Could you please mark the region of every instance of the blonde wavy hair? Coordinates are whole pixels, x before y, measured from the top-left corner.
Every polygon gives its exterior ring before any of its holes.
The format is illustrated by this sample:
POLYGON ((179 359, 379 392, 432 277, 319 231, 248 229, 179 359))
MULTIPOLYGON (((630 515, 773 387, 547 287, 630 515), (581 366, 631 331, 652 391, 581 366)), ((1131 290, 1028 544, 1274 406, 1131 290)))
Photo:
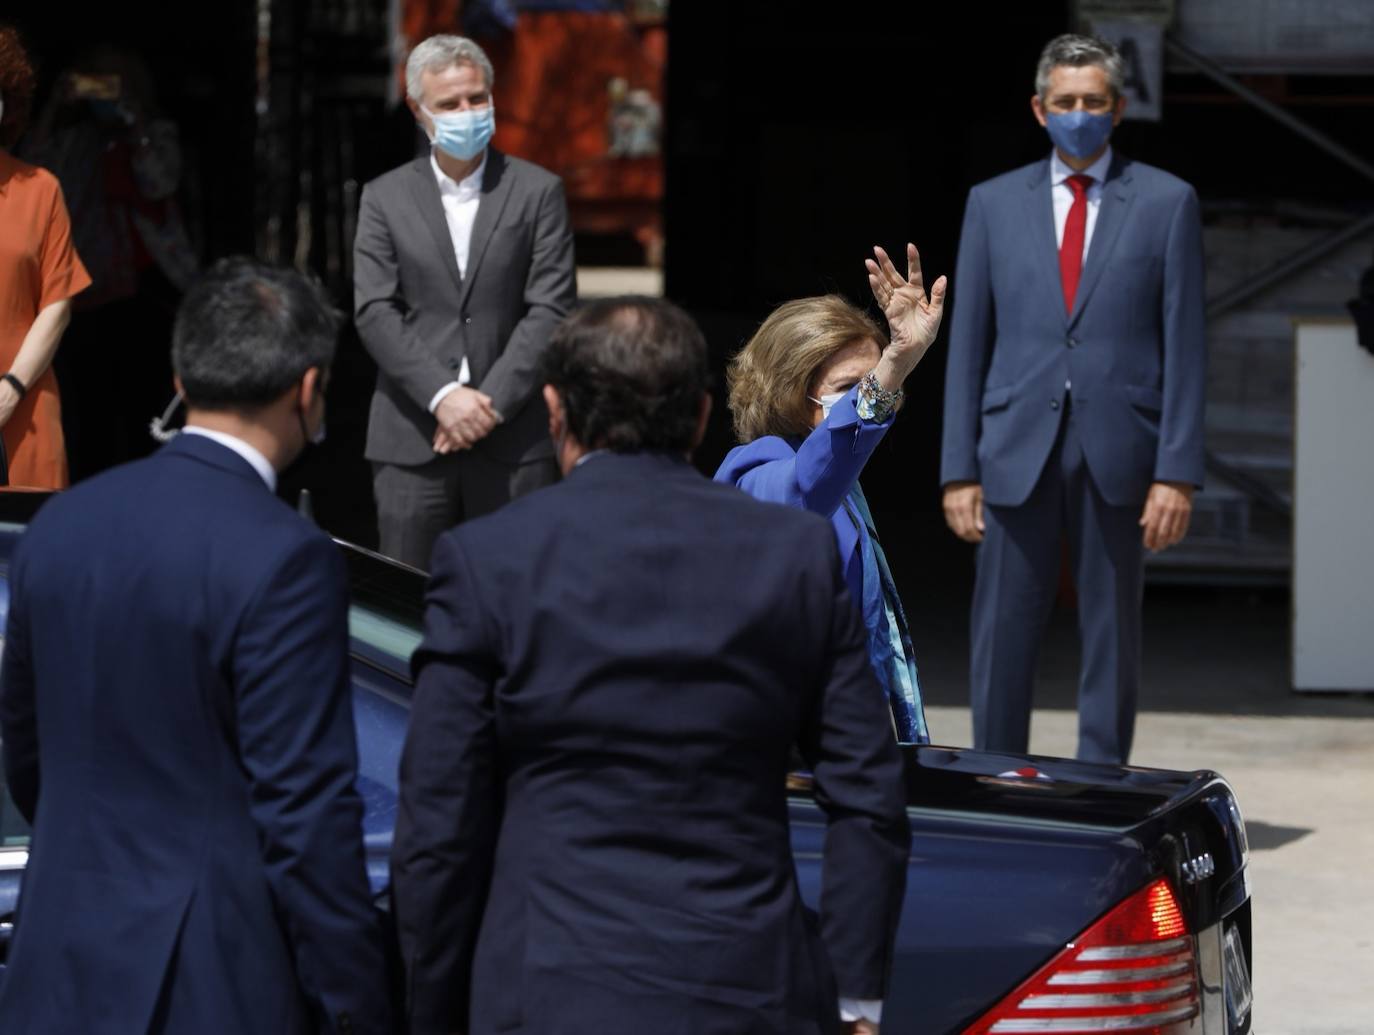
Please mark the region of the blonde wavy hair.
POLYGON ((832 294, 789 301, 773 311, 739 353, 730 361, 727 372, 728 402, 736 435, 742 444, 770 435, 784 437, 808 434, 812 429, 812 407, 807 398, 820 367, 833 355, 856 341, 871 339, 882 349, 889 343, 886 335, 872 318, 839 295, 832 294))

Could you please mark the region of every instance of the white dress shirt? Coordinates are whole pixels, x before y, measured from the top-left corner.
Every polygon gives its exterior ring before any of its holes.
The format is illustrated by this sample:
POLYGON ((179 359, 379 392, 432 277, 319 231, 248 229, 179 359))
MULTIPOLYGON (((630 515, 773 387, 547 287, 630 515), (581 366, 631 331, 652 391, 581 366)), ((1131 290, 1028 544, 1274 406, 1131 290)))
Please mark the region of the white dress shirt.
MULTIPOLYGON (((460 181, 455 181, 444 172, 431 151, 431 166, 435 176, 460 276, 466 277, 473 229, 480 202, 482 181, 487 159, 485 150, 476 169, 460 181)), ((428 408, 431 413, 435 412, 442 399, 459 386, 469 384, 471 377, 467 359, 464 355, 457 379, 442 386, 431 399, 428 408)))
POLYGON ((211 439, 236 453, 251 465, 270 491, 275 492, 277 484, 276 471, 266 457, 258 450, 247 442, 235 436, 194 425, 186 425, 181 432, 185 434, 197 435, 211 439))
MULTIPOLYGON (((1073 187, 1066 182, 1069 177, 1078 173, 1064 162, 1055 149, 1051 156, 1051 169, 1050 174, 1057 247, 1062 245, 1064 230, 1069 212, 1075 197, 1073 187)), ((1103 186, 1112 158, 1112 150, 1109 145, 1103 155, 1081 174, 1092 178, 1093 182, 1087 190, 1087 208, 1083 255, 1085 261, 1091 243, 1103 193, 1103 186)))

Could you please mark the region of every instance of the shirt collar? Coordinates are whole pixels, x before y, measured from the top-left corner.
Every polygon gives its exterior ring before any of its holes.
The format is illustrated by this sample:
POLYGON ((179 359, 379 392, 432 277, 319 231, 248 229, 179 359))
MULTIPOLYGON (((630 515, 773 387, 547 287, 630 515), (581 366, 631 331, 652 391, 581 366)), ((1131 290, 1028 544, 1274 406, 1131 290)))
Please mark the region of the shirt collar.
POLYGON ((236 453, 251 465, 270 491, 276 492, 277 474, 271 464, 263 454, 247 442, 237 437, 221 432, 193 425, 187 425, 182 429, 183 433, 203 436, 220 444, 236 453))
POLYGON ((594 458, 605 455, 611 451, 608 449, 603 448, 589 451, 580 456, 574 463, 572 467, 577 468, 594 458))
MULTIPOLYGON (((1090 166, 1081 173, 1091 177, 1098 186, 1104 183, 1114 154, 1109 144, 1102 156, 1090 166)), ((1061 185, 1071 176, 1078 173, 1060 158, 1057 148, 1051 152, 1051 183, 1055 186, 1061 185)))
POLYGON ((466 200, 479 196, 487 160, 487 151, 484 150, 482 158, 475 170, 460 181, 455 180, 443 171, 431 149, 430 161, 441 195, 449 195, 466 200))

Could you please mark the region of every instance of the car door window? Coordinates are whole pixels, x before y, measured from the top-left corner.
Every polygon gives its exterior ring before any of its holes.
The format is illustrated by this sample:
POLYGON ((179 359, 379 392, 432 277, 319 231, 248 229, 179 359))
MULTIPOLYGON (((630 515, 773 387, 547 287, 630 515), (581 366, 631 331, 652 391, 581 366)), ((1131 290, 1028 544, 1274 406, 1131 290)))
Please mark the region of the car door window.
MULTIPOLYGON (((27 847, 30 837, 30 829, 11 799, 7 786, 0 777, 0 851, 12 849, 22 849, 27 847)), ((3 745, 0 743, 0 773, 3 773, 3 745)))

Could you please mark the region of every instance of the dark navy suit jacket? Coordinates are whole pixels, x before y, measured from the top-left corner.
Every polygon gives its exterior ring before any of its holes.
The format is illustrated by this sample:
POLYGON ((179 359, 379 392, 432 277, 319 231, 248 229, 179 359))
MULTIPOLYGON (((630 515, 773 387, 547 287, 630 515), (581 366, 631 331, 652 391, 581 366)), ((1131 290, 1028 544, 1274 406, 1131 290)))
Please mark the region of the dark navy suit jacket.
POLYGON ((765 503, 703 478, 684 461, 657 454, 601 454, 559 483, 443 535, 435 549, 410 731, 404 755, 392 874, 413 1034, 647 1032, 659 1035, 829 1032, 837 1023, 837 995, 879 999, 885 993, 909 843, 900 760, 883 700, 871 674, 859 612, 848 597, 829 523, 813 514, 765 503), (818 797, 829 816, 819 934, 798 897, 784 785, 794 743, 814 767, 818 797))
POLYGON ((15 550, 0 696, 6 774, 16 803, 34 827, 11 955, 0 992, 0 1031, 19 1033, 229 1033, 381 1032, 390 1024, 379 931, 365 876, 347 657, 347 585, 341 557, 331 542, 279 501, 240 455, 204 437, 181 435, 157 454, 80 484, 46 503, 15 550))
POLYGON ((1030 496, 1056 440, 1068 381, 1082 446, 1093 480, 1108 503, 1120 506, 1142 504, 1153 481, 1203 483, 1203 415, 1206 383, 1203 260, 1197 198, 1191 186, 1170 174, 1118 155, 1111 161, 1072 313, 1066 314, 1059 273, 1048 158, 976 186, 968 197, 955 280, 946 391, 941 482, 980 481, 987 503, 1017 507, 1030 496))

